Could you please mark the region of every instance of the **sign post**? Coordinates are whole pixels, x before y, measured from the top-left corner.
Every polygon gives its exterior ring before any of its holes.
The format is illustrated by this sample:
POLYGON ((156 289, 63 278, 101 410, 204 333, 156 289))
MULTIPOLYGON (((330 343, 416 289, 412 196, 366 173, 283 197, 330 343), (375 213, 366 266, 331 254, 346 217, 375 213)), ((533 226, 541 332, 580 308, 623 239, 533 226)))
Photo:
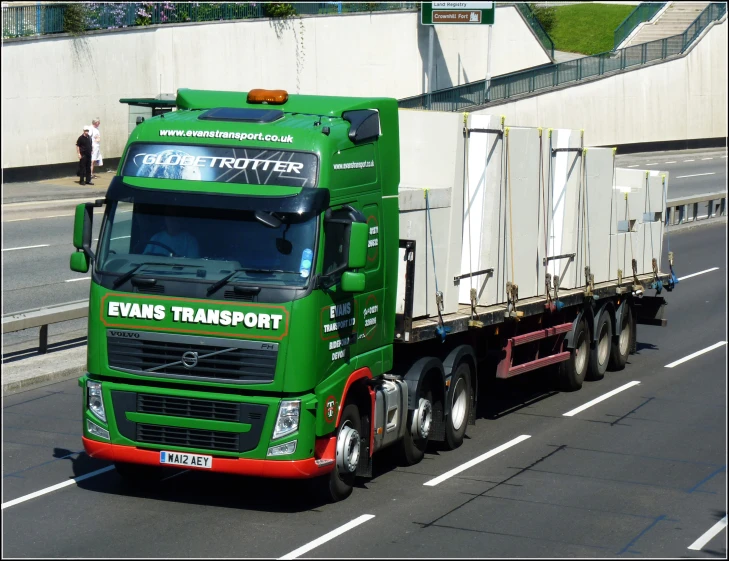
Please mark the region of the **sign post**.
MULTIPOLYGON (((491 50, 495 9, 494 2, 423 2, 421 10, 421 25, 455 24, 466 25, 488 25, 488 44, 485 86, 485 100, 489 101, 491 73, 491 50)), ((429 29, 428 93, 432 93, 433 61, 434 28, 429 29)), ((428 100, 428 108, 430 108, 430 94, 428 100)))

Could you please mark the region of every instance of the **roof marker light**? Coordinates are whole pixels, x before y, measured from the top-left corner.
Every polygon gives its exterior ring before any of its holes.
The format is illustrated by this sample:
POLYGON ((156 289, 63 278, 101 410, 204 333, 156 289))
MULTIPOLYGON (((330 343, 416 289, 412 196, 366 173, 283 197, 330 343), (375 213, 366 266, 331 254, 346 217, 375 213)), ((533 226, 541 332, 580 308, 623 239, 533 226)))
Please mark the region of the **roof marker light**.
POLYGON ((284 90, 252 89, 247 96, 247 103, 254 103, 273 104, 277 105, 286 103, 288 99, 288 93, 284 90))

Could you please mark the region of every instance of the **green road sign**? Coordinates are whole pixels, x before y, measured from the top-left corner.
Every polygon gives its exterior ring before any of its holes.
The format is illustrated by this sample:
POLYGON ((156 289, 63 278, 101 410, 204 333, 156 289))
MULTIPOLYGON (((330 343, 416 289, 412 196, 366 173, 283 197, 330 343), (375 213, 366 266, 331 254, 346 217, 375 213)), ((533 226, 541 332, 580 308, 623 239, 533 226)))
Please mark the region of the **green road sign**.
POLYGON ((495 9, 494 2, 423 2, 421 13, 421 23, 424 25, 447 24, 483 24, 492 25, 494 22, 494 15, 495 9))

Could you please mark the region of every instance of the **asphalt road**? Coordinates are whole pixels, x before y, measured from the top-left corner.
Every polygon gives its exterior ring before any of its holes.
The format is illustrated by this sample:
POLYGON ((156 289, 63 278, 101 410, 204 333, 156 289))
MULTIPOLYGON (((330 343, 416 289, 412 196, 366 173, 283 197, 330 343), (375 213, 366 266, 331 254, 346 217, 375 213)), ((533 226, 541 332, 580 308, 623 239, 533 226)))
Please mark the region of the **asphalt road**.
POLYGON ((668 327, 638 326, 638 353, 631 356, 627 368, 572 393, 555 393, 539 372, 482 386, 477 423, 460 449, 446 453, 433 447, 418 466, 398 468, 388 456, 375 457, 375 478, 359 486, 347 501, 325 505, 309 497, 300 483, 240 478, 209 473, 170 471, 170 477, 152 490, 131 489, 110 469, 55 491, 49 487, 108 467, 82 454, 80 390, 73 380, 5 397, 3 404, 3 556, 13 557, 284 557, 509 557, 563 558, 568 557, 726 557, 727 529, 706 535, 726 514, 726 344, 668 368, 671 364, 726 339, 726 226, 719 224, 670 234, 679 278, 714 269, 682 280, 668 297, 668 327), (435 485, 423 485, 508 442, 512 446, 435 485), (569 417, 564 414, 622 387, 618 393, 569 417), (47 491, 31 499, 28 494, 47 491))

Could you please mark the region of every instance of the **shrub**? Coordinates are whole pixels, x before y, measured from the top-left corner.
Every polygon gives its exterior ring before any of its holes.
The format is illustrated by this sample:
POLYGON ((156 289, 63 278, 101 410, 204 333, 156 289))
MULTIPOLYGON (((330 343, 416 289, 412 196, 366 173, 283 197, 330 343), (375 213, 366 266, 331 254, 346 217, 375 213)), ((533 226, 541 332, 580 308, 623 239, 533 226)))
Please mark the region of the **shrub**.
POLYGON ((63 28, 64 32, 77 36, 85 32, 87 23, 86 18, 86 7, 80 3, 71 3, 66 6, 63 15, 63 28))
POLYGON ((285 18, 293 16, 297 13, 293 5, 289 3, 265 3, 263 6, 264 13, 266 17, 275 18, 285 18))
POLYGON ((535 16, 545 31, 549 34, 553 29, 556 17, 555 7, 538 7, 532 3, 530 6, 535 16))

